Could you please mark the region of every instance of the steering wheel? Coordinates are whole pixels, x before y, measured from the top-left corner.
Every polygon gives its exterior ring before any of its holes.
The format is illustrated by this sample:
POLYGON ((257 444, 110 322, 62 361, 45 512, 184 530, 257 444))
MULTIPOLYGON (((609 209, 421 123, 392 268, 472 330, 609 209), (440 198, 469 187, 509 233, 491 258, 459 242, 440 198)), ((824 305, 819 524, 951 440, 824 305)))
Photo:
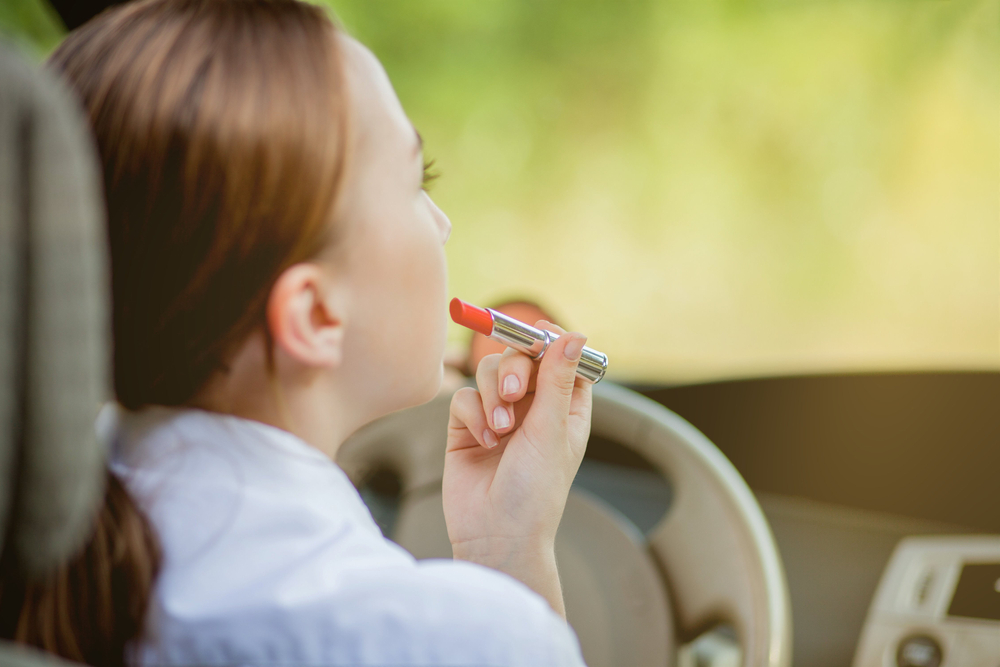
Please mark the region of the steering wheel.
MULTIPOLYGON (((673 499, 667 513, 646 538, 605 503, 575 488, 571 491, 557 536, 556 551, 569 621, 576 631, 589 667, 608 665, 673 665, 676 659, 676 637, 688 640, 719 624, 731 624, 742 648, 742 667, 789 667, 791 659, 791 611, 784 570, 768 524, 749 487, 724 455, 698 430, 662 405, 620 386, 605 382, 594 386, 592 434, 616 442, 646 459, 673 485, 673 499)), ((390 537, 418 558, 452 557, 440 497, 450 396, 440 396, 427 404, 390 415, 363 428, 342 446, 337 461, 359 487, 374 470, 388 469, 400 477, 401 487, 399 514, 390 537)))

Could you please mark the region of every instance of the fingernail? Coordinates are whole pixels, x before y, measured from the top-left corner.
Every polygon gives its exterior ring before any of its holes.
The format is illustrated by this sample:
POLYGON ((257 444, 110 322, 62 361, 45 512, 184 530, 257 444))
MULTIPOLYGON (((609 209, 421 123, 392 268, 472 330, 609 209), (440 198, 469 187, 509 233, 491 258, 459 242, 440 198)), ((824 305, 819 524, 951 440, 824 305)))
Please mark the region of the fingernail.
POLYGON ((574 337, 568 342, 564 348, 564 356, 571 361, 577 361, 581 356, 582 350, 585 345, 586 339, 583 337, 574 337))
POLYGON ((510 418, 506 409, 501 406, 497 406, 494 411, 493 416, 494 429, 504 429, 510 425, 510 418))
POLYGON ((497 436, 491 430, 487 429, 483 431, 483 439, 486 447, 489 449, 496 447, 499 443, 497 436))
POLYGON ((502 390, 503 395, 508 396, 515 394, 519 389, 520 385, 518 377, 515 375, 509 375, 504 378, 502 390))

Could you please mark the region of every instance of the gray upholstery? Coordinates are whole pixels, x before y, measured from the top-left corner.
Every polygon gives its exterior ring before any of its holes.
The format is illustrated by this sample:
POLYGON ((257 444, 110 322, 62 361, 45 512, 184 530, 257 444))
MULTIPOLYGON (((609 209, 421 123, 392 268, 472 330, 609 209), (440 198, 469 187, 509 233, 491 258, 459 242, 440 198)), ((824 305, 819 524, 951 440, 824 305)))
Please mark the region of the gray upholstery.
POLYGON ((10 50, 0 45, 0 531, 1 547, 30 574, 42 573, 71 554, 85 537, 103 493, 104 447, 97 441, 93 424, 101 401, 108 397, 108 296, 109 292, 101 192, 94 150, 77 104, 53 76, 22 63, 10 50))
MULTIPOLYGON (((102 209, 96 161, 78 106, 58 82, 48 75, 31 69, 0 43, 0 548, 30 574, 40 574, 69 557, 85 538, 103 493, 104 447, 97 441, 93 425, 98 405, 108 394, 108 280, 102 209)), ((68 667, 72 664, 35 650, 0 641, 0 664, 12 667, 68 667)))
POLYGON ((0 666, 5 667, 80 667, 78 663, 70 662, 40 651, 14 644, 0 642, 0 666))

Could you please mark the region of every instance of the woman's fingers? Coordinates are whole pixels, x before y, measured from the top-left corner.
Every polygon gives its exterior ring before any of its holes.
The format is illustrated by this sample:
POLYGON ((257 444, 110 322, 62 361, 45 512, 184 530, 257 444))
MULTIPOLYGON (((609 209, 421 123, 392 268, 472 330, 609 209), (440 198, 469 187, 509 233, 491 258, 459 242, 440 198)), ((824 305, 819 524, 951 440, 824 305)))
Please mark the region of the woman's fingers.
POLYGON ((559 334, 560 336, 567 332, 558 325, 557 325, 546 320, 539 320, 534 324, 535 328, 546 330, 559 334))
POLYGON ((498 375, 498 392, 501 399, 509 403, 515 403, 523 398, 529 390, 533 388, 533 379, 534 361, 527 356, 509 347, 500 357, 497 371, 498 375))
POLYGON ((497 434, 503 434, 509 432, 514 424, 514 414, 512 402, 503 400, 500 394, 499 377, 500 354, 494 354, 484 357, 480 362, 476 375, 477 384, 482 398, 482 406, 491 429, 497 434))
POLYGON ((583 398, 574 394, 590 392, 574 392, 574 388, 585 381, 577 379, 575 373, 581 351, 586 339, 582 334, 564 332, 561 328, 541 319, 534 326, 559 334, 560 338, 551 342, 541 362, 509 348, 502 354, 489 355, 483 358, 476 372, 478 410, 486 432, 475 434, 476 441, 489 448, 514 431, 519 421, 526 414, 528 406, 521 403, 531 403, 539 421, 534 425, 548 431, 554 426, 561 431, 565 429, 566 419, 576 401, 583 398), (543 393, 545 398, 525 401, 526 396, 532 395, 537 391, 543 393), (515 403, 521 409, 515 411, 515 403))
MULTIPOLYGON (((487 422, 482 399, 480 393, 470 387, 465 387, 456 391, 452 398, 450 409, 449 431, 459 431, 466 428, 468 433, 479 445, 489 449, 495 448, 500 441, 487 422)), ((465 438, 449 438, 448 443, 449 450, 472 446, 465 438)))
MULTIPOLYGON (((548 430, 561 424, 565 427, 566 420, 570 412, 577 383, 576 371, 586 339, 581 333, 560 333, 560 337, 549 345, 539 365, 536 383, 535 397, 532 408, 532 415, 537 415, 539 421, 532 425, 548 430)), ((550 325, 547 329, 557 331, 556 327, 550 325)))

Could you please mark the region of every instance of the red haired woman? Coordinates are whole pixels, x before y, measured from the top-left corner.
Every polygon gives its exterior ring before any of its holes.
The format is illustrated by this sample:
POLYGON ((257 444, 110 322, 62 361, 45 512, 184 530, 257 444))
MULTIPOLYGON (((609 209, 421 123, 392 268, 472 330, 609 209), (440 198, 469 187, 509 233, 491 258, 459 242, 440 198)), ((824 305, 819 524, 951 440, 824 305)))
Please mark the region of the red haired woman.
POLYGON ((511 351, 486 358, 477 369, 478 390, 460 390, 452 401, 444 478, 444 508, 455 560, 418 562, 382 536, 357 493, 333 459, 345 437, 379 416, 432 399, 441 381, 447 310, 444 246, 452 225, 424 191, 421 143, 376 58, 314 7, 294 0, 144 0, 114 8, 69 35, 50 61, 83 99, 103 162, 112 256, 114 372, 118 402, 112 467, 150 522, 163 554, 141 633, 131 644, 130 661, 147 665, 581 665, 576 637, 567 625, 553 550, 555 533, 589 434, 591 393, 573 374, 585 339, 579 334, 562 335, 539 364, 511 351))

